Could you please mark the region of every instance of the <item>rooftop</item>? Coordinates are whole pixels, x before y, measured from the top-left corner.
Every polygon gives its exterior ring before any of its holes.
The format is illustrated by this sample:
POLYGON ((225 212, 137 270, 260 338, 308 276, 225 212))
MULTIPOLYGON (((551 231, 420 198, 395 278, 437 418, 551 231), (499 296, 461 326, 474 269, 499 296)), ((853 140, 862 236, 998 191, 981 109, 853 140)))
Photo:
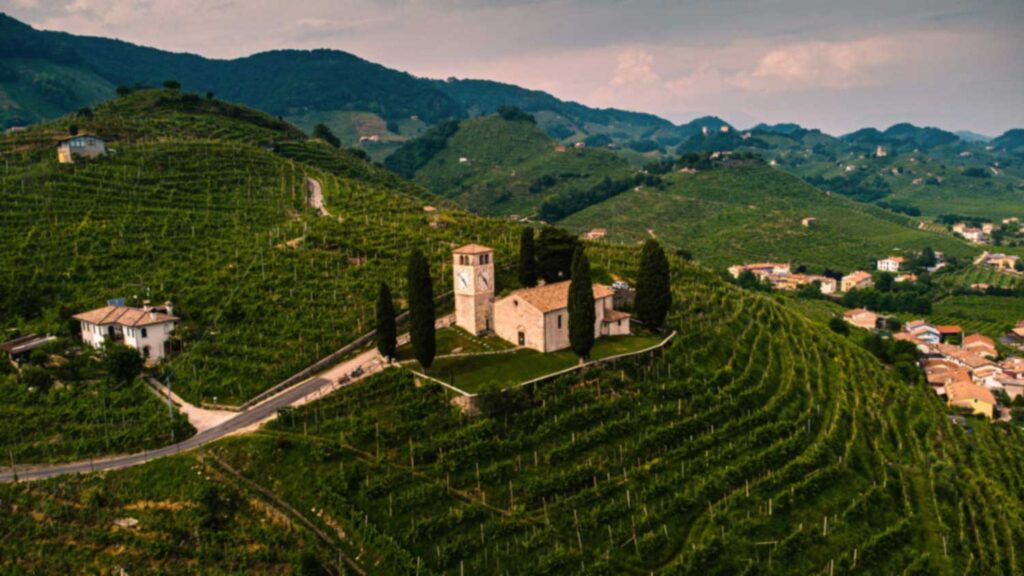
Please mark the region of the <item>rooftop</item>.
MULTIPOLYGON (((509 297, 516 297, 528 303, 543 313, 564 309, 568 307, 568 300, 569 288, 571 281, 564 281, 531 288, 520 289, 510 294, 509 297)), ((593 295, 595 299, 614 296, 614 291, 611 287, 600 284, 593 284, 593 295)))
POLYGON ((168 322, 177 321, 178 317, 161 312, 125 306, 108 305, 104 307, 73 315, 74 319, 97 325, 109 325, 113 324, 130 327, 136 327, 160 324, 168 322))
POLYGON ((457 248, 453 252, 456 254, 481 254, 493 252, 493 249, 479 244, 468 244, 457 248))

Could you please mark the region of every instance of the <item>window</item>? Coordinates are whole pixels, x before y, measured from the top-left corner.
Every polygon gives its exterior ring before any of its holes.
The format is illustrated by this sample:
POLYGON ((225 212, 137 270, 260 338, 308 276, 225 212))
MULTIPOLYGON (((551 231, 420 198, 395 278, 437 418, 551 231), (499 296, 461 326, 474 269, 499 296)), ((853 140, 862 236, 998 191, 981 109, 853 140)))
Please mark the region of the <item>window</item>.
POLYGON ((557 328, 560 329, 562 328, 562 316, 559 314, 557 317, 557 328))
POLYGON ((141 336, 142 338, 146 338, 147 336, 147 330, 146 328, 142 328, 141 331, 141 336))

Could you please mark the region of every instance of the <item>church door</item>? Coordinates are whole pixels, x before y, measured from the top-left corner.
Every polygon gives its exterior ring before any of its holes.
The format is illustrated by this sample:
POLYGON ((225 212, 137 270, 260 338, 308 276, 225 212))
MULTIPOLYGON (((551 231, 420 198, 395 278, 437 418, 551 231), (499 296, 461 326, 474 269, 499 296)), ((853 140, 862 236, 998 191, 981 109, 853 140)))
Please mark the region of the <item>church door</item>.
POLYGON ((518 342, 519 346, 525 346, 525 334, 523 331, 519 331, 518 334, 518 342))

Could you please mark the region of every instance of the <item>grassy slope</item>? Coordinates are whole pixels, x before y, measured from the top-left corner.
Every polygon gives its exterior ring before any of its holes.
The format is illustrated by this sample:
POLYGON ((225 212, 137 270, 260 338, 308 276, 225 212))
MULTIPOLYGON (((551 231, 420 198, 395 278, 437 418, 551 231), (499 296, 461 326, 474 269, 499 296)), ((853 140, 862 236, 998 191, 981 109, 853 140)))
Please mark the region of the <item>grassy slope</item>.
POLYGON ((1024 535, 1024 507, 1019 496, 1024 457, 1021 432, 971 420, 969 431, 945 418, 945 409, 927 386, 900 382, 863 350, 769 298, 725 286, 706 270, 678 265, 674 286, 678 305, 669 322, 681 335, 661 359, 649 364, 625 364, 537 388, 526 407, 503 418, 467 420, 448 406, 442 391, 391 372, 278 420, 269 431, 213 450, 302 510, 314 508, 339 521, 379 574, 442 573, 787 574, 834 572, 949 574, 1020 572, 1019 538, 1024 535))
POLYGON ((814 270, 829 267, 847 270, 870 265, 873 260, 898 250, 913 250, 928 245, 956 257, 974 254, 974 249, 947 236, 917 231, 906 218, 818 190, 785 173, 766 167, 741 167, 666 176, 666 190, 646 189, 628 192, 571 216, 563 223, 572 229, 583 230, 596 226, 608 227, 610 240, 635 242, 647 237, 649 228, 666 244, 691 250, 697 258, 717 267, 748 261, 775 259, 806 264, 814 270), (818 225, 809 229, 801 226, 801 218, 817 217, 818 225))
POLYGON ((6 59, 0 65, 18 77, 5 80, 0 76, 0 126, 23 126, 59 116, 69 110, 87 106, 110 97, 114 92, 114 86, 99 76, 83 67, 29 59, 6 59))
POLYGON ((243 401, 370 329, 377 284, 384 279, 401 295, 405 259, 414 245, 430 253, 441 287, 449 282, 445 267, 452 244, 487 240, 507 262, 514 237, 498 224, 444 209, 438 216, 448 227, 432 229, 412 185, 391 186, 394 176, 349 155, 304 142, 294 128, 246 109, 207 102, 183 103, 179 96, 161 91, 134 95, 97 109, 93 118, 64 119, 111 138, 116 154, 74 166, 57 166, 49 143, 58 130, 47 125, 2 141, 7 150, 22 151, 8 162, 2 185, 4 245, 15 247, 0 258, 0 280, 7 291, 17 287, 32 295, 30 308, 13 303, 4 323, 35 331, 55 330, 70 312, 101 305, 107 297, 173 299, 184 322, 180 330, 185 350, 171 362, 176 390, 190 400, 243 401), (320 179, 332 218, 319 218, 303 204, 305 176, 320 179), (269 141, 279 142, 290 156, 315 162, 326 157, 323 169, 262 149, 269 141), (308 240, 292 250, 281 245, 304 235, 308 240))
POLYGON ((606 177, 621 178, 633 172, 624 160, 607 150, 570 148, 564 152, 555 152, 556 143, 539 128, 527 122, 508 122, 495 115, 461 122, 458 132, 447 141, 447 146, 416 172, 417 182, 475 212, 490 215, 532 215, 547 196, 565 191, 587 189, 606 177), (529 189, 532 182, 545 175, 560 176, 557 184, 538 193, 531 193, 529 189), (468 162, 458 162, 463 156, 468 162))

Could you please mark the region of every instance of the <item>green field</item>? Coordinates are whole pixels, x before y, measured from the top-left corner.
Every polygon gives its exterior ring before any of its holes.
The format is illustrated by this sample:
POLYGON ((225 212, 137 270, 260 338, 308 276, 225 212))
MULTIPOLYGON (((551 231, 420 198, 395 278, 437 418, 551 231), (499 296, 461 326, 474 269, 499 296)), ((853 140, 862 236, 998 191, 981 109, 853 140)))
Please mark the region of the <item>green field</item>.
POLYGON ((871 266, 874 260, 893 253, 906 253, 929 246, 952 257, 965 257, 978 253, 977 249, 948 236, 918 231, 910 219, 818 190, 783 172, 764 166, 727 168, 666 176, 667 187, 663 190, 651 188, 627 192, 571 216, 561 223, 577 232, 596 227, 607 227, 610 241, 636 243, 652 235, 667 245, 688 250, 705 263, 722 268, 738 263, 769 260, 805 264, 813 271, 831 268, 846 271, 871 266), (804 217, 817 217, 817 225, 811 228, 800 226, 804 217))

